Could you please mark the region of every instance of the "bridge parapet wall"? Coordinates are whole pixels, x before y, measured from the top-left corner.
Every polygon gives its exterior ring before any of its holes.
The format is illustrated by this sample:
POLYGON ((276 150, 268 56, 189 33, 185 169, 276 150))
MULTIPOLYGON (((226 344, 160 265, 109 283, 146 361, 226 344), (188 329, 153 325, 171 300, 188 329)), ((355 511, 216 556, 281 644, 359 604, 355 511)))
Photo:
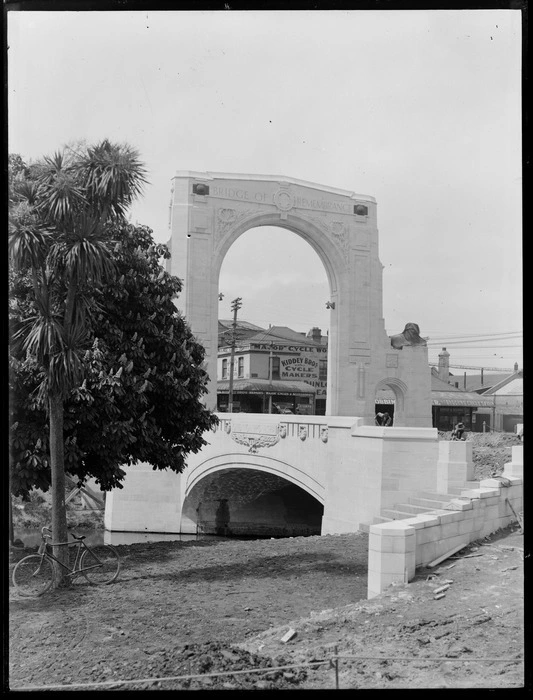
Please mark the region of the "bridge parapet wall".
POLYGON ((364 425, 362 419, 357 419, 349 432, 348 440, 342 435, 342 431, 329 430, 332 440, 338 439, 335 466, 326 471, 326 501, 321 534, 357 532, 360 523, 370 522, 381 513, 381 509, 398 502, 423 489, 434 489, 437 483, 438 433, 434 428, 382 427, 364 425))
POLYGON ((216 429, 204 437, 208 443, 199 454, 189 457, 187 470, 183 473, 185 497, 206 474, 235 466, 246 467, 270 472, 288 480, 304 489, 323 504, 325 500, 325 482, 327 469, 334 468, 337 462, 338 439, 332 439, 332 431, 342 430, 345 435, 345 441, 349 441, 352 427, 358 419, 346 417, 306 416, 262 414, 218 414, 220 422, 216 429))

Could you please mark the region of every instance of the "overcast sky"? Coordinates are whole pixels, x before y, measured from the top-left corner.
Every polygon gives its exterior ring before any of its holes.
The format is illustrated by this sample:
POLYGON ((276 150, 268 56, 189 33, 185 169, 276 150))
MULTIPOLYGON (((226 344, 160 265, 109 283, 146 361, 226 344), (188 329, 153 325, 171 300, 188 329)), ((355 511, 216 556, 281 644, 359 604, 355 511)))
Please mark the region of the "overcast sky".
MULTIPOLYGON (((383 272, 385 326, 389 334, 401 332, 408 321, 418 322, 423 336, 430 338, 429 361, 435 361, 442 345, 451 352, 451 363, 511 368, 516 360, 521 367, 522 291, 521 15, 515 10, 401 11, 147 12, 47 12, 10 12, 8 20, 9 151, 33 160, 73 140, 110 138, 136 146, 149 171, 150 185, 132 212, 133 220, 152 227, 156 241, 167 242, 171 179, 177 170, 284 175, 375 197, 378 204, 379 251, 383 272), (489 334, 499 334, 500 342, 478 338, 489 334)), ((262 326, 287 325, 299 331, 328 327, 328 285, 322 263, 304 240, 284 229, 264 228, 246 232, 229 251, 222 268, 220 318, 231 318, 230 303, 237 295, 244 299, 240 317, 262 326)))

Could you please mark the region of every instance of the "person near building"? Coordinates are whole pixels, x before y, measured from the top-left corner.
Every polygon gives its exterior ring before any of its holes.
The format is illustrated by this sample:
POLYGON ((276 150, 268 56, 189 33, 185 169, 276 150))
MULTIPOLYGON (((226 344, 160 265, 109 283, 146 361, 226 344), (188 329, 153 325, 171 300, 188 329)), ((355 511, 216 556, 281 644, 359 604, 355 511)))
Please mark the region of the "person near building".
POLYGON ((386 427, 392 425, 392 419, 388 412, 384 412, 386 413, 383 413, 383 421, 382 425, 386 427))
POLYGON ((380 426, 384 425, 383 424, 384 413, 378 412, 375 417, 375 425, 380 426))
POLYGON ((451 439, 454 440, 462 440, 465 429, 464 423, 461 421, 459 421, 454 428, 452 432, 451 439))

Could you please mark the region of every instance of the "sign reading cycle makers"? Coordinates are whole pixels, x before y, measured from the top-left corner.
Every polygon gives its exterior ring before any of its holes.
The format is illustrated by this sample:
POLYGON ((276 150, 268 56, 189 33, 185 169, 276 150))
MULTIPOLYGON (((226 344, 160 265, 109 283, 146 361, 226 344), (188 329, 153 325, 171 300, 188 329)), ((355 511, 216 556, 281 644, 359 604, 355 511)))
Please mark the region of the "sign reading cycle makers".
POLYGON ((351 214, 353 210, 353 205, 346 202, 336 201, 332 201, 328 199, 319 199, 296 196, 291 192, 285 189, 280 189, 272 195, 264 192, 251 192, 245 189, 233 187, 228 187, 212 186, 210 189, 210 195, 214 197, 229 199, 233 199, 241 201, 268 204, 272 203, 276 205, 278 209, 285 212, 295 208, 328 211, 347 214, 351 214))

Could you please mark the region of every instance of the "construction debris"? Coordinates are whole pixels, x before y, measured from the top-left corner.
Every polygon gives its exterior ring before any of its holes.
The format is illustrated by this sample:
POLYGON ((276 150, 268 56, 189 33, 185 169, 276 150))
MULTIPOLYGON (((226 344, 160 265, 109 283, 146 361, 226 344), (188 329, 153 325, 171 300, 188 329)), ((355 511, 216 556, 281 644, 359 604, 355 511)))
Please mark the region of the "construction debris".
POLYGON ((461 545, 456 547, 440 557, 427 564, 427 568, 432 568, 440 563, 445 560, 449 558, 456 553, 467 547, 469 543, 461 545))
POLYGON ((281 639, 281 642, 286 643, 292 639, 297 634, 295 630, 291 628, 288 631, 281 639))

